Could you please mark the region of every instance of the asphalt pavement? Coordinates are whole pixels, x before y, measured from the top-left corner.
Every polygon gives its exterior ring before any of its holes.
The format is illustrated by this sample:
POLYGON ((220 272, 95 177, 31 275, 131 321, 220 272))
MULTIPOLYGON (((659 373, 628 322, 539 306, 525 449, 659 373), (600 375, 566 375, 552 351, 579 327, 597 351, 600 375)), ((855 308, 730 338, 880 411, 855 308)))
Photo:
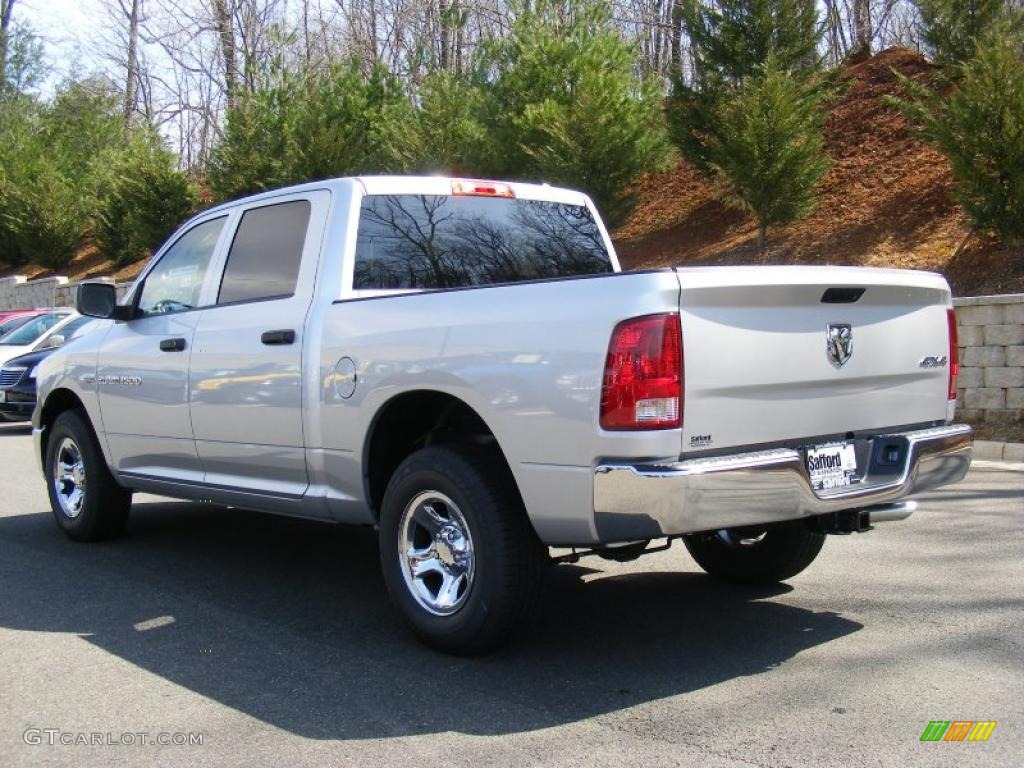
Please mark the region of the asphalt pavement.
POLYGON ((926 495, 914 517, 864 534, 830 538, 815 564, 788 584, 767 590, 720 586, 700 572, 678 541, 670 550, 623 565, 592 559, 551 568, 540 622, 517 645, 481 659, 451 658, 418 646, 389 606, 379 571, 374 532, 138 495, 126 537, 93 546, 69 541, 55 527, 25 427, 4 425, 0 436, 0 765, 500 766, 1019 766, 1024 764, 1024 466, 977 462, 966 482, 926 495), (931 720, 997 721, 988 742, 920 742, 931 720), (154 739, 189 740, 202 744, 153 744, 154 739))

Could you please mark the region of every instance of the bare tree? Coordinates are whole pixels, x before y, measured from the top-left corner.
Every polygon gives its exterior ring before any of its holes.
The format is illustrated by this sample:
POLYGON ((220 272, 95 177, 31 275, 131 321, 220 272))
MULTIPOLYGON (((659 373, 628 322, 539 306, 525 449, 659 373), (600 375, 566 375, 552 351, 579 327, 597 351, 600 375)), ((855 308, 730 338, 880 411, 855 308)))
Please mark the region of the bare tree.
POLYGON ((854 34, 854 49, 857 55, 870 55, 872 38, 871 9, 871 0, 853 0, 853 7, 852 11, 854 34))
POLYGON ((12 18, 15 0, 0 0, 0 94, 6 89, 7 78, 6 77, 6 71, 8 56, 8 39, 12 18))
POLYGON ((221 50, 221 54, 224 66, 224 81, 227 103, 229 109, 234 105, 238 83, 234 20, 235 0, 211 0, 211 7, 221 50))
POLYGON ((128 34, 127 61, 123 113, 126 132, 131 128, 133 116, 137 106, 137 97, 139 76, 138 53, 139 19, 141 0, 130 0, 130 8, 126 8, 123 0, 119 0, 121 10, 128 18, 128 34))

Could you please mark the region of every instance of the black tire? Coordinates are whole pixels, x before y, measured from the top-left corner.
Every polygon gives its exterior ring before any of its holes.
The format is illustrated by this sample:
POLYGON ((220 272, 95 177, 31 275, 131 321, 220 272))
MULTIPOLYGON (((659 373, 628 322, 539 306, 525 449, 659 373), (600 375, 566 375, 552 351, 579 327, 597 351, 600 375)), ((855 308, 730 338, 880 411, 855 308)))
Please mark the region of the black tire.
POLYGON ((77 541, 88 542, 112 539, 122 534, 129 516, 132 493, 118 484, 110 472, 94 432, 85 415, 78 411, 71 410, 61 413, 54 422, 47 439, 44 471, 51 507, 57 523, 67 536, 77 541), (76 511, 65 492, 72 485, 61 484, 62 492, 58 493, 56 478, 56 464, 60 458, 66 465, 72 454, 69 444, 76 447, 81 461, 81 468, 77 473, 77 477, 84 477, 84 490, 76 511))
POLYGON ((822 549, 825 534, 811 530, 803 521, 790 522, 759 529, 731 529, 727 531, 698 534, 684 537, 685 546, 698 565, 711 576, 729 582, 755 585, 776 583, 790 578, 801 572, 811 564, 822 549))
MULTIPOLYGON (((548 561, 547 551, 532 529, 511 475, 499 456, 477 446, 450 445, 424 448, 406 458, 391 477, 383 500, 379 530, 381 566, 390 597, 419 640, 440 651, 457 654, 473 654, 489 651, 507 642, 532 619, 538 606, 544 566, 548 561), (457 607, 448 615, 437 615, 422 604, 414 592, 412 569, 399 539, 407 529, 414 502, 432 493, 446 497, 455 505, 455 513, 439 502, 443 518, 457 519, 468 528, 473 566, 457 607)), ((438 539, 427 534, 425 550, 438 547, 438 539)))

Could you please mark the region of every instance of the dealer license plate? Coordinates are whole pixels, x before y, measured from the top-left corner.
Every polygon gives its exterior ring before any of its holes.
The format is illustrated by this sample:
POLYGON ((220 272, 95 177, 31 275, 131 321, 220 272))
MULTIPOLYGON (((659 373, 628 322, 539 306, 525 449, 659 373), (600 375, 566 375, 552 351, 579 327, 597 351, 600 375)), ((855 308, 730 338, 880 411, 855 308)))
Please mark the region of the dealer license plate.
POLYGON ((6 401, 6 391, 2 390, 0 390, 0 403, 5 403, 6 401))
POLYGON ((853 443, 834 443, 808 448, 806 452, 806 463, 813 490, 825 490, 849 486, 857 480, 856 454, 853 443))

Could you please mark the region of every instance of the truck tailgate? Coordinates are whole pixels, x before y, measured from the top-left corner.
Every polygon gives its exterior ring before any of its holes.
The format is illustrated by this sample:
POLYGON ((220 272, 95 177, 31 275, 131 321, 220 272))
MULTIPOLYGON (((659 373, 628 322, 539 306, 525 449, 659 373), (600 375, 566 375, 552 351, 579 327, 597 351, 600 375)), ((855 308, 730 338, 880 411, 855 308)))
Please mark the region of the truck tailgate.
POLYGON ((798 267, 678 268, 685 379, 682 445, 683 453, 739 446, 751 446, 946 421, 948 400, 949 351, 947 309, 951 302, 948 285, 940 275, 911 271, 802 266, 798 267), (843 336, 848 326, 851 346, 841 343, 829 354, 829 327, 834 335, 843 336))

